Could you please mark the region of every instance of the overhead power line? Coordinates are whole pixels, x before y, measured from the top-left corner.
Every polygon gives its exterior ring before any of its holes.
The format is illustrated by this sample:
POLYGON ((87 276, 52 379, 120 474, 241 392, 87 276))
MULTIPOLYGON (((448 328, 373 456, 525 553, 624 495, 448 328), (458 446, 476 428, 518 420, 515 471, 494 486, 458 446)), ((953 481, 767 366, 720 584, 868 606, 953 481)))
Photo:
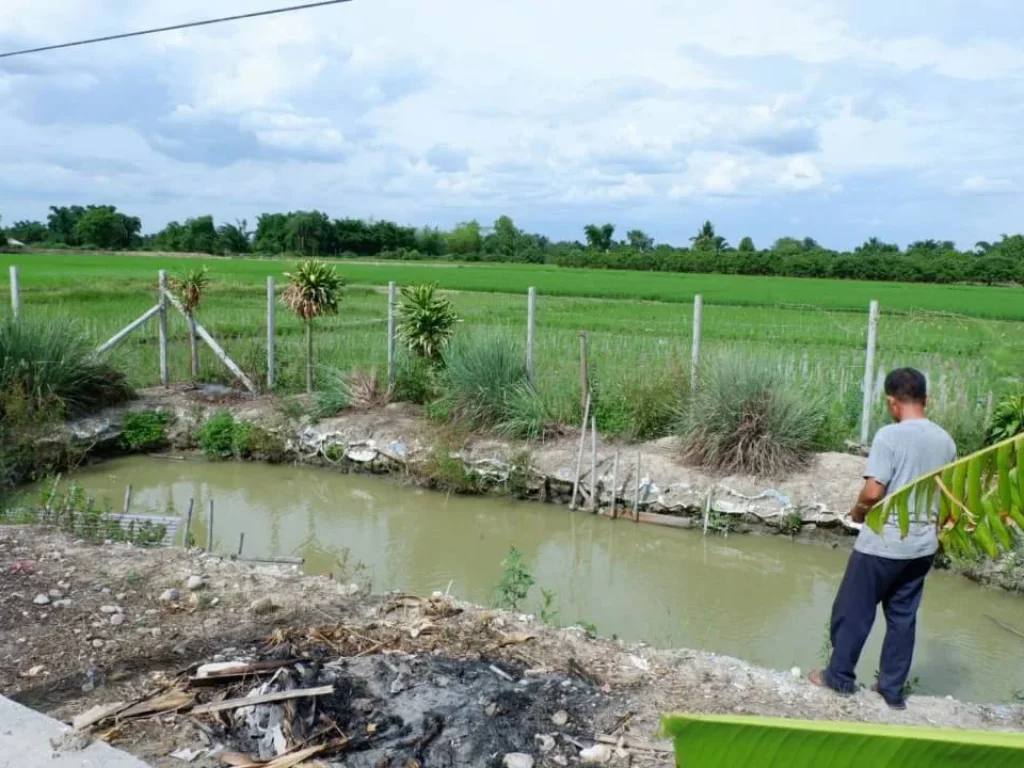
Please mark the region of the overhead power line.
POLYGON ((179 30, 253 18, 275 15, 350 2, 352 0, 324 0, 320 2, 314 2, 293 6, 199 21, 106 36, 78 41, 15 51, 0 54, 0 59, 23 55, 86 45, 179 30))

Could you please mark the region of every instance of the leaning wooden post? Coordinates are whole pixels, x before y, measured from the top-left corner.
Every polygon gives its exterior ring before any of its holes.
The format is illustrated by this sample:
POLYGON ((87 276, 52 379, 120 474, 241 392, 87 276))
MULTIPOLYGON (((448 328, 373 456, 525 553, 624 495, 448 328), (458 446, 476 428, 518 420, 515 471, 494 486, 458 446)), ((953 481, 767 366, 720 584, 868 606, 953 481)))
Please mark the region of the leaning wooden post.
POLYGON ((160 378, 162 386, 169 387, 168 348, 167 289, 167 274, 165 270, 160 270, 158 274, 159 294, 158 298, 159 308, 159 343, 160 365, 160 378))
POLYGON ((18 319, 20 315, 20 310, 21 306, 20 297, 19 274, 17 266, 12 265, 9 270, 10 278, 10 286, 11 306, 14 319, 18 319))
POLYGON ((692 343, 691 352, 691 391, 696 391, 698 382, 700 353, 702 334, 703 300, 702 295, 698 294, 694 296, 693 315, 692 343))
POLYGON ((208 505, 208 513, 207 524, 208 528, 207 551, 212 553, 214 548, 214 500, 211 498, 208 505))
POLYGON ((396 360, 396 284, 393 280, 388 282, 387 333, 387 378, 389 387, 394 385, 396 374, 395 364, 396 360))
MULTIPOLYGON (((588 340, 586 332, 580 332, 579 338, 580 342, 580 374, 581 402, 587 403, 590 399, 590 388, 588 358, 588 340)), ((587 427, 585 422, 584 429, 587 427)))
POLYGON ((576 506, 576 501, 579 491, 580 477, 582 469, 582 462, 590 411, 590 399, 588 394, 585 405, 576 465, 572 496, 569 507, 570 510, 575 510, 576 506))
POLYGON ((536 295, 536 288, 531 286, 528 290, 527 315, 526 364, 528 379, 531 384, 535 384, 535 370, 534 355, 535 333, 536 295))
POLYGON ((860 442, 863 446, 868 444, 870 437, 871 414, 873 402, 875 359, 879 313, 879 302, 874 300, 870 302, 868 332, 863 393, 862 414, 860 436, 860 442))
POLYGON ((241 557, 243 552, 245 533, 241 531, 239 538, 238 548, 237 553, 237 557, 241 557))
POLYGON ((592 490, 590 502, 590 511, 595 514, 599 508, 599 485, 597 475, 597 441, 596 416, 591 416, 591 480, 592 490))
POLYGON ((126 490, 123 509, 123 514, 128 516, 131 507, 133 492, 133 488, 131 484, 128 484, 126 490))
POLYGON ((185 534, 183 542, 186 550, 192 549, 192 536, 191 532, 194 507, 194 498, 190 498, 187 512, 185 534))
POLYGON ((275 280, 274 276, 267 276, 267 370, 266 385, 268 390, 273 390, 275 385, 275 354, 276 332, 276 293, 275 280))

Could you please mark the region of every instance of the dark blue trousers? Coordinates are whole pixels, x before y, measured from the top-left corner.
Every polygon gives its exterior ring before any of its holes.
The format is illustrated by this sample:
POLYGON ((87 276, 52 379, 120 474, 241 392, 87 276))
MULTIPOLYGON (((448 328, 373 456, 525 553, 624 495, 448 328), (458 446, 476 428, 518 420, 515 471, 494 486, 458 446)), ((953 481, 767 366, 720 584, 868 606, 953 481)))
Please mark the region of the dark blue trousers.
POLYGON ((881 655, 879 691, 889 703, 903 702, 903 689, 910 673, 915 641, 917 612, 922 598, 925 578, 935 560, 933 556, 909 560, 889 559, 854 551, 849 560, 843 580, 834 602, 831 620, 832 655, 823 679, 828 686, 842 693, 854 693, 857 689, 855 669, 875 619, 878 603, 882 604, 887 627, 881 655))

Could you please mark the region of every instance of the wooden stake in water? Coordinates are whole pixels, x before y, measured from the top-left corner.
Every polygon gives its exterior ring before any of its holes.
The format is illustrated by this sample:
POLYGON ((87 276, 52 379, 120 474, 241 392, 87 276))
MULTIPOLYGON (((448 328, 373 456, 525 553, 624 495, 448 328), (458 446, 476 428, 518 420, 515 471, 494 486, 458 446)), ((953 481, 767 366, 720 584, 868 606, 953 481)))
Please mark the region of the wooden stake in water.
POLYGON ((20 315, 21 302, 20 301, 20 295, 19 274, 17 266, 12 265, 9 269, 10 279, 10 286, 11 306, 14 319, 18 319, 20 315))
POLYGON ((237 557, 241 557, 243 552, 245 533, 241 532, 239 537, 239 541, 237 553, 237 557))
POLYGON ((613 460, 610 501, 611 509, 611 518, 617 519, 617 493, 618 489, 617 482, 619 458, 619 452, 617 449, 614 454, 613 460))
POLYGON ((208 518, 207 522, 208 526, 208 532, 207 551, 212 553, 214 548, 214 500, 211 498, 208 505, 208 518))
POLYGON ((706 536, 708 532, 710 513, 712 502, 712 490, 709 488, 704 497, 703 510, 703 536, 706 536))
POLYGON ((184 543, 186 550, 191 549, 192 545, 192 537, 191 530, 194 507, 194 498, 190 498, 186 517, 186 521, 184 543))
POLYGON ((268 390, 273 390, 275 385, 275 353, 276 331, 276 291, 275 280, 274 276, 267 276, 267 370, 266 385, 268 390))
POLYGON ((879 317, 879 302, 872 300, 869 306, 869 319, 863 392, 863 399, 860 438, 861 445, 867 445, 870 437, 871 413, 873 400, 875 356, 876 350, 878 321, 879 317))
POLYGON ((396 340, 396 283, 391 280, 388 284, 387 329, 387 369, 388 383, 389 387, 393 386, 395 382, 396 340))
POLYGON ((165 387, 169 386, 168 345, 167 289, 167 274, 165 270, 160 270, 158 276, 159 294, 158 298, 159 312, 159 339, 160 373, 161 384, 165 387))
POLYGON ((527 315, 526 364, 528 379, 531 384, 535 383, 534 355, 535 333, 536 297, 536 288, 531 286, 528 290, 527 315))
POLYGON ((599 501, 600 487, 597 475, 597 441, 596 416, 591 416, 591 479, 592 491, 589 505, 591 513, 596 513, 599 506, 599 501))
POLYGON ((572 496, 569 507, 570 510, 576 510, 576 501, 579 491, 580 477, 582 469, 582 463, 591 404, 589 394, 585 402, 583 421, 581 425, 581 432, 575 472, 572 496))
POLYGON ((132 485, 128 483, 126 490, 123 509, 123 514, 128 515, 129 513, 132 501, 133 489, 132 485))

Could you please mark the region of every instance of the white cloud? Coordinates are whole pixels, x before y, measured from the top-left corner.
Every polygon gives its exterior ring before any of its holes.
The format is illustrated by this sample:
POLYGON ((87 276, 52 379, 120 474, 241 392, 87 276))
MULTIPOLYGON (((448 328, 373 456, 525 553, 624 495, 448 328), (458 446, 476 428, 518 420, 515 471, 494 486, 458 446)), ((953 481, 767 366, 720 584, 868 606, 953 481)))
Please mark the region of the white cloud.
POLYGON ((1011 180, 1004 178, 990 178, 983 175, 974 175, 964 178, 957 189, 961 192, 972 194, 985 194, 1009 192, 1014 190, 1015 186, 1011 180))

